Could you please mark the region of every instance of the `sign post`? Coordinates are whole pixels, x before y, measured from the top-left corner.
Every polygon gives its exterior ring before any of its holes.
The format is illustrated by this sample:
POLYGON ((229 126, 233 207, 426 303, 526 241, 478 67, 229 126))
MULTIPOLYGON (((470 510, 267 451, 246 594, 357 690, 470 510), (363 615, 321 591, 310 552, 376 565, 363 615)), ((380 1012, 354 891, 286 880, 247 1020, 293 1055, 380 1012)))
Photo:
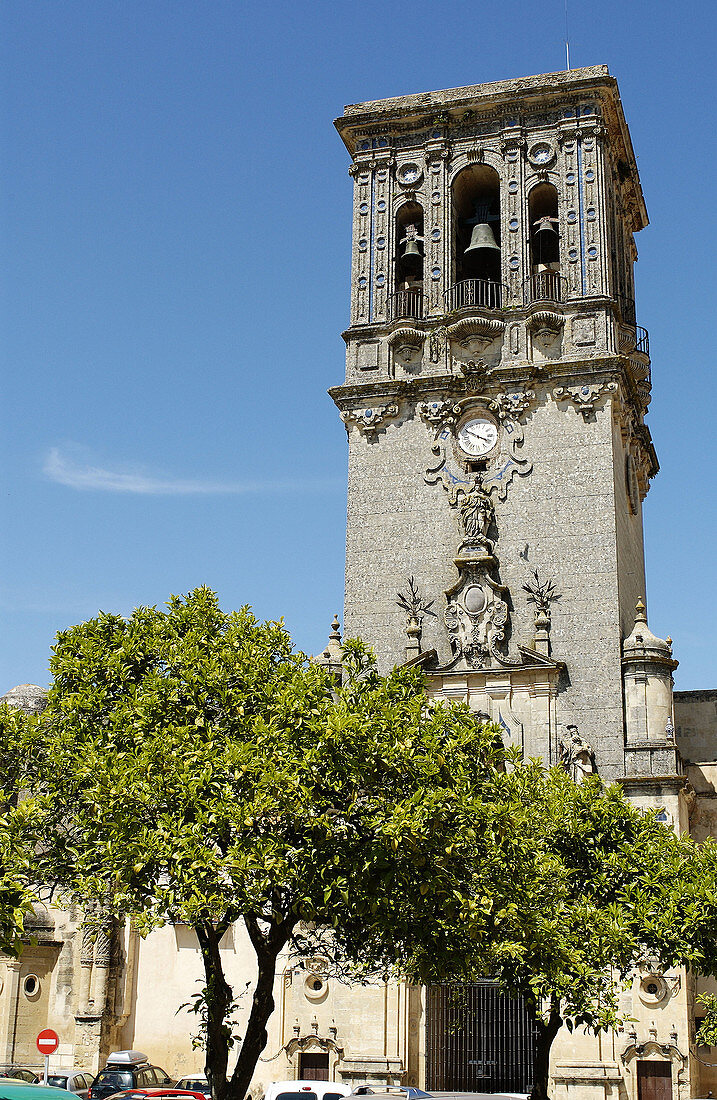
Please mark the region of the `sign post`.
POLYGON ((37 1037, 36 1044, 39 1051, 44 1057, 44 1065, 43 1084, 47 1086, 49 1073, 49 1056, 56 1051, 59 1045, 59 1038, 57 1034, 54 1030, 48 1028, 40 1032, 37 1037))

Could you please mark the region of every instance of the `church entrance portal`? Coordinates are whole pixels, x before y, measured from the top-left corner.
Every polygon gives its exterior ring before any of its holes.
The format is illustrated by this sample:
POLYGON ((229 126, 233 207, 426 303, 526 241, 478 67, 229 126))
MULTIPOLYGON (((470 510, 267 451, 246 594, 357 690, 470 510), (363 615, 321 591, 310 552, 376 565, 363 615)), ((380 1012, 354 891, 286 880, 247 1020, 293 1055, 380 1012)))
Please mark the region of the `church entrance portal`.
POLYGON ((299 1056, 299 1080, 312 1080, 329 1081, 329 1057, 328 1053, 302 1053, 299 1056))
POLYGON ((638 1076, 638 1100, 672 1100, 672 1067, 670 1062, 657 1060, 645 1060, 637 1062, 638 1076))
MULTIPOLYGON (((532 1086, 534 1047, 534 1027, 532 1017, 522 1000, 510 997, 500 991, 495 983, 486 981, 468 985, 439 985, 427 987, 426 1087, 430 1090, 499 1093, 527 1093, 532 1086)), ((639 1099, 654 1100, 651 1096, 639 1099)))

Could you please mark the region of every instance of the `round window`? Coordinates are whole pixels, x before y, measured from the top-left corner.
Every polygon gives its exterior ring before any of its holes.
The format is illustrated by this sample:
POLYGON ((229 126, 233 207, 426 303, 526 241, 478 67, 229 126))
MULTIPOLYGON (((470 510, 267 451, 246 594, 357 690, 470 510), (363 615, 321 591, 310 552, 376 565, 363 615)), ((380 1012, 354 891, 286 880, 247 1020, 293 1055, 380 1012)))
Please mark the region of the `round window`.
POLYGON ((24 978, 22 987, 25 995, 31 999, 37 996, 40 991, 40 985, 39 978, 33 974, 29 974, 24 978))
POLYGON ((304 992, 307 999, 313 1002, 318 1002, 323 1000, 328 994, 328 984, 326 980, 322 975, 315 973, 309 973, 306 978, 304 984, 304 992))

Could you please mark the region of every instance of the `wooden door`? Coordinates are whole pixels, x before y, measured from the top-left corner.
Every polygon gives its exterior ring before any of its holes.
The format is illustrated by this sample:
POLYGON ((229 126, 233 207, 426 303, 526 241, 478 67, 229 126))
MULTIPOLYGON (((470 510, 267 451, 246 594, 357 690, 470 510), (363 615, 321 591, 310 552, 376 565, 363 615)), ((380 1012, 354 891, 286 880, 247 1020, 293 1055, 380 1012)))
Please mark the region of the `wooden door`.
POLYGON ((328 1053, 300 1053, 299 1060, 299 1080, 306 1080, 329 1081, 329 1057, 328 1053))
POLYGON ((638 1074, 638 1100, 672 1100, 672 1067, 669 1061, 645 1060, 637 1062, 638 1074))

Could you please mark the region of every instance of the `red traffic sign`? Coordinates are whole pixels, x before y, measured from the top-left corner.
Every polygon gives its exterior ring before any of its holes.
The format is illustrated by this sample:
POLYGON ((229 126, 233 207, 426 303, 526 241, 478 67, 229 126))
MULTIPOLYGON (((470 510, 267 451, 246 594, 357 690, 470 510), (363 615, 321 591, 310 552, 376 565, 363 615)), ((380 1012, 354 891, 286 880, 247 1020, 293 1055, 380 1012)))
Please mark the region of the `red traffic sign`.
POLYGON ((37 1038, 36 1043, 37 1047, 41 1054, 45 1055, 49 1055, 55 1052, 59 1045, 59 1038, 57 1034, 54 1030, 48 1028, 40 1032, 37 1038))

